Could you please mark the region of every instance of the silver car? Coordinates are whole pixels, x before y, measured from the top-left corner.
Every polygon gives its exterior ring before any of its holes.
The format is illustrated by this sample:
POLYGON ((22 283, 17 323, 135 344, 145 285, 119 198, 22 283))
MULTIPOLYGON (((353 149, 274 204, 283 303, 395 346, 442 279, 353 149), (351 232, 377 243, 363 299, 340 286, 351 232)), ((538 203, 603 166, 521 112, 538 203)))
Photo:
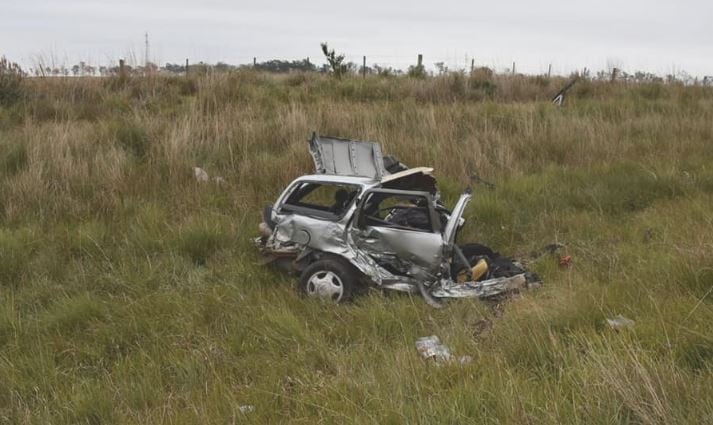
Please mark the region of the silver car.
POLYGON ((456 245, 457 233, 464 223, 462 215, 472 196, 470 189, 466 190, 450 210, 441 203, 431 167, 408 168, 393 157, 383 155, 378 143, 318 136, 314 133, 309 145, 316 169, 315 174, 298 177, 284 190, 273 205, 265 209, 260 227, 261 236, 255 240, 267 263, 274 263, 300 275, 299 289, 306 295, 340 302, 347 301, 370 287, 421 294, 429 304, 440 307, 439 299, 471 297, 488 298, 539 284, 537 277, 529 273, 519 264, 479 244, 456 245))

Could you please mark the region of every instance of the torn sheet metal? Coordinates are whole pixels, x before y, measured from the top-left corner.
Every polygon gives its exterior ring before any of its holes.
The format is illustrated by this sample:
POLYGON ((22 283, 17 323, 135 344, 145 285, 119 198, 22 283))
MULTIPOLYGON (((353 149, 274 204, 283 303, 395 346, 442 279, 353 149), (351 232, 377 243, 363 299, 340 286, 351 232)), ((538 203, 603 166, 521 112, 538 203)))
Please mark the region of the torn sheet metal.
POLYGON ((442 281, 440 287, 433 290, 430 294, 436 298, 488 298, 526 288, 527 286, 527 280, 524 274, 520 274, 510 277, 501 277, 478 282, 467 282, 461 284, 446 280, 442 281))

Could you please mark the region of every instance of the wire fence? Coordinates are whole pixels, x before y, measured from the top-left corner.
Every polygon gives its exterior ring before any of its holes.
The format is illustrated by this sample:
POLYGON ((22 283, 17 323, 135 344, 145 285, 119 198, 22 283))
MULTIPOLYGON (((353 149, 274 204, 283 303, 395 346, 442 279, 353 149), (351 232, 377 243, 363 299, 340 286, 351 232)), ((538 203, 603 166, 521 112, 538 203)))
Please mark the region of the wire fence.
MULTIPOLYGON (((624 70, 616 67, 594 71, 586 67, 580 68, 561 66, 552 63, 526 64, 519 66, 517 61, 508 62, 491 60, 481 60, 476 55, 466 54, 444 54, 424 57, 423 55, 380 54, 362 55, 346 53, 343 58, 349 72, 356 74, 373 74, 377 73, 404 74, 415 67, 420 67, 426 75, 436 75, 457 72, 472 72, 483 66, 499 74, 566 76, 577 75, 597 79, 632 81, 679 82, 686 84, 713 86, 713 76, 701 76, 695 77, 682 70, 676 70, 665 74, 636 70, 624 70)), ((167 61, 160 65, 154 62, 147 62, 144 55, 138 55, 132 52, 118 60, 108 59, 102 64, 93 64, 89 61, 83 61, 70 65, 52 58, 35 58, 35 63, 26 69, 26 76, 34 77, 106 76, 118 74, 122 65, 127 67, 129 73, 139 73, 156 72, 172 74, 180 74, 197 67, 202 67, 209 71, 221 71, 254 67, 260 70, 276 72, 291 72, 300 71, 329 72, 329 67, 322 56, 296 59, 283 59, 253 56, 234 56, 228 61, 210 62, 186 60, 179 63, 167 61)))

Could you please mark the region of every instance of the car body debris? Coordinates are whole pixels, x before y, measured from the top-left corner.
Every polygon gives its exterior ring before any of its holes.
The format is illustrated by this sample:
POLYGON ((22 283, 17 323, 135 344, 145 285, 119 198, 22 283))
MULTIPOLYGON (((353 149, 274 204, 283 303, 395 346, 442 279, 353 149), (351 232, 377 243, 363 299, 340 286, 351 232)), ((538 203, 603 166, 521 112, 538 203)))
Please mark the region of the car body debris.
POLYGON ((457 236, 465 221, 462 215, 473 196, 471 189, 465 190, 450 210, 441 200, 432 167, 409 168, 393 156, 384 156, 378 143, 319 136, 314 133, 308 145, 316 167, 315 174, 298 177, 281 193, 274 204, 265 208, 259 228, 260 236, 254 241, 263 256, 263 262, 275 264, 300 275, 300 289, 304 294, 337 302, 347 301, 370 287, 422 295, 428 304, 438 308, 443 298, 491 298, 539 285, 539 279, 518 262, 503 256, 480 244, 456 244, 457 236))
MULTIPOLYGON (((201 183, 209 182, 211 180, 209 174, 203 168, 199 167, 193 167, 194 176, 196 180, 201 183)), ((219 186, 224 185, 227 181, 222 177, 216 176, 212 179, 215 184, 219 186)))
POLYGON ((209 180, 209 176, 207 172, 203 169, 199 167, 195 167, 193 168, 195 179, 199 182, 208 182, 209 180))
POLYGON ((252 405, 240 405, 239 407, 239 411, 244 414, 251 413, 255 411, 255 407, 252 405))
POLYGON ((441 342, 439 337, 435 335, 432 335, 427 337, 418 338, 415 345, 422 358, 428 360, 432 360, 439 364, 444 363, 448 363, 456 361, 461 364, 466 364, 472 361, 472 356, 463 356, 457 357, 453 356, 449 348, 441 342))
POLYGON ((612 329, 617 330, 628 328, 632 328, 636 323, 632 320, 627 318, 622 315, 618 315, 614 317, 605 319, 607 323, 612 329))

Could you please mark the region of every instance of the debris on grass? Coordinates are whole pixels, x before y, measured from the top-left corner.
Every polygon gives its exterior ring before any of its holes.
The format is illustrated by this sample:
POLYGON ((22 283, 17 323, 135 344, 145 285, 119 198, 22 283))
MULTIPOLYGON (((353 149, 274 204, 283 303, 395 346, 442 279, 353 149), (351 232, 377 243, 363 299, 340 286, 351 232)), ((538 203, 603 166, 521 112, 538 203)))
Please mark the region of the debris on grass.
POLYGON ((240 405, 239 408, 240 412, 245 414, 250 413, 255 411, 255 407, 252 405, 240 405))
MULTIPOLYGON (((208 173, 203 169, 199 167, 194 167, 193 169, 195 178, 199 183, 209 182, 211 179, 208 173)), ((218 186, 221 186, 227 183, 223 177, 219 176, 212 177, 212 181, 218 186)))
POLYGON ((439 337, 435 335, 432 335, 427 337, 423 337, 416 340, 416 349, 421 355, 421 357, 427 360, 432 358, 437 364, 448 363, 455 361, 462 365, 472 362, 472 357, 467 355, 458 357, 453 356, 449 348, 441 342, 439 337))
POLYGON ((208 173, 203 169, 199 167, 195 167, 193 168, 195 179, 199 182, 208 182, 210 178, 209 177, 208 173))
POLYGON ((452 356, 448 347, 442 344, 439 337, 433 334, 432 336, 424 337, 417 339, 416 343, 416 347, 418 351, 424 359, 433 359, 437 361, 450 361, 451 357, 452 356))
POLYGON ((619 329, 630 328, 634 326, 635 322, 632 320, 627 318, 622 315, 618 315, 614 317, 606 319, 608 325, 613 329, 618 331, 619 329))
POLYGON ((560 256, 559 263, 560 267, 566 268, 571 267, 572 263, 572 258, 570 255, 560 256))

